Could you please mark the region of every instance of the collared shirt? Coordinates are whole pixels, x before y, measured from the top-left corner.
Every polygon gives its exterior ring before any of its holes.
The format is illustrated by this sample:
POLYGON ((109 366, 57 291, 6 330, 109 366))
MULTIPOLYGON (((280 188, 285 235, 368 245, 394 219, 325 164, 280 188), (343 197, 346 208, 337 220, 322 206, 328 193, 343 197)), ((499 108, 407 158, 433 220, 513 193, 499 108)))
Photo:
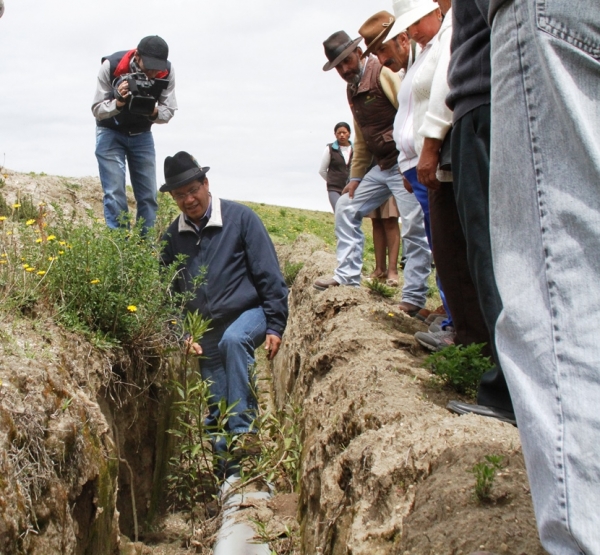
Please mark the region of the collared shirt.
POLYGON ((184 214, 184 218, 186 223, 193 227, 198 234, 205 228, 209 221, 212 213, 212 196, 209 201, 209 205, 205 213, 201 218, 199 223, 197 224, 192 221, 186 216, 184 214))

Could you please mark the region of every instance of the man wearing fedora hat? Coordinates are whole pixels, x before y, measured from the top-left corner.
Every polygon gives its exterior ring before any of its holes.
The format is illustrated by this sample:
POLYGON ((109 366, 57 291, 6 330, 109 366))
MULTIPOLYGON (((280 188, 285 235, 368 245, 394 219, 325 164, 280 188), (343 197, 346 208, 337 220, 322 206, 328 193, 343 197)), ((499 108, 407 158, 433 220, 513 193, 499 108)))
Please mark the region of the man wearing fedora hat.
MULTIPOLYGON (((203 379, 208 380, 212 398, 208 425, 216 426, 219 418, 219 402, 224 399, 228 407, 235 407, 227 422, 227 431, 234 435, 243 435, 245 444, 253 442, 253 426, 257 404, 252 375, 255 349, 264 342, 270 360, 277 354, 288 317, 287 287, 281 273, 273 244, 264 226, 256 214, 246 206, 211 195, 206 173, 210 168, 201 166, 189 153, 182 151, 164 160, 165 183, 159 191, 170 193, 181 211, 164 235, 163 263, 180 265, 174 287, 177 292, 190 292, 195 295, 186 303, 186 311, 197 311, 206 319, 211 319, 210 329, 197 343, 189 341, 189 350, 198 355, 202 354, 201 371, 203 379), (185 255, 182 262, 177 255, 185 255), (200 274, 203 278, 198 284, 200 274)), ((217 442, 217 452, 225 447, 217 442)))
POLYGON ((115 228, 123 225, 123 217, 128 211, 126 192, 126 162, 129 167, 130 179, 137 205, 137 219, 143 219, 145 229, 152 227, 156 218, 157 202, 156 165, 154 143, 150 127, 154 124, 167 124, 177 108, 174 88, 175 84, 173 68, 168 60, 168 44, 159 36, 147 36, 140 41, 136 49, 117 52, 103 58, 97 81, 97 85, 92 107, 93 114, 96 119, 96 156, 98 161, 100 178, 104 193, 104 215, 108 227, 115 228), (143 78, 145 94, 150 102, 155 101, 154 108, 149 115, 129 107, 133 92, 129 90, 129 81, 125 78, 131 74, 138 74, 138 80, 143 78))
POLYGON ((372 54, 376 56, 381 64, 396 73, 404 74, 414 61, 418 51, 416 42, 410 40, 406 31, 395 24, 395 16, 386 11, 380 11, 369 18, 361 27, 358 32, 364 39, 367 47, 362 57, 372 54))
POLYGON ((359 286, 360 282, 364 237, 361 228, 362 218, 393 195, 396 199, 402 222, 402 234, 406 264, 404 270, 404 284, 400 308, 410 314, 415 314, 426 304, 427 280, 431 270, 431 255, 426 238, 421 207, 415 197, 404 189, 402 177, 397 170, 398 153, 392 135, 393 124, 397 109, 397 96, 400 84, 399 76, 383 66, 372 55, 362 60, 362 50, 358 45, 362 38, 352 39, 342 30, 330 36, 323 44, 328 61, 322 69, 328 71, 334 68, 347 83, 347 97, 354 117, 356 133, 354 154, 350 174, 350 180, 336 206, 337 266, 333 278, 321 278, 315 281, 314 287, 320 290, 341 285, 359 286), (373 159, 376 163, 372 168, 368 169, 373 159))

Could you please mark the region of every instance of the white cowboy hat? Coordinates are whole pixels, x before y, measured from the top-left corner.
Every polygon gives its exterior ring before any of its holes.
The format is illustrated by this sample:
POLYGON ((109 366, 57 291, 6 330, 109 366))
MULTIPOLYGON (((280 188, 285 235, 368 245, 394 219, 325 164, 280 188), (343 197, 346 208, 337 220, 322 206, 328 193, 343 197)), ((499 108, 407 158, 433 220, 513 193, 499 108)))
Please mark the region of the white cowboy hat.
POLYGON ((394 24, 394 29, 392 33, 398 34, 399 32, 403 31, 426 15, 434 11, 439 8, 438 4, 432 0, 393 0, 393 7, 396 20, 394 24))

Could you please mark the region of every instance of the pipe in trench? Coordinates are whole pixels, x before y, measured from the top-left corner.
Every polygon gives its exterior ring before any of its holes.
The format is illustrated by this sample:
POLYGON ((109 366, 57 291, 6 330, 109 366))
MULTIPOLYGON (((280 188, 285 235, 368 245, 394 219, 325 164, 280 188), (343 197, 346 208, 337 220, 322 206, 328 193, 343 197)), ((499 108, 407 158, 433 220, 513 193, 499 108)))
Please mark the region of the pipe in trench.
POLYGON ((239 476, 232 476, 226 480, 222 487, 220 495, 223 502, 223 521, 215 543, 213 555, 270 555, 270 550, 267 544, 259 544, 252 541, 255 535, 255 530, 252 524, 239 518, 240 505, 250 500, 268 499, 272 496, 270 492, 242 492, 227 494, 240 479, 239 476))

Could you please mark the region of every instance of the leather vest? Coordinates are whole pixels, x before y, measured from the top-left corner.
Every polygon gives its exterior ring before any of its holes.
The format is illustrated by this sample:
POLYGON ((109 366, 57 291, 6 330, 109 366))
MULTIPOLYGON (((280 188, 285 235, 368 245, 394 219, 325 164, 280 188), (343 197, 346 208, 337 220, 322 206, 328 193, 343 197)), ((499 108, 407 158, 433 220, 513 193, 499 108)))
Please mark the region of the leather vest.
POLYGON ((330 163, 327 174, 327 190, 341 193, 347 183, 349 174, 353 151, 352 150, 347 165, 340 149, 333 148, 333 144, 329 144, 330 159, 330 163))
MULTIPOLYGON (((102 120, 96 120, 97 126, 110 128, 126 134, 135 134, 149 131, 153 122, 146 116, 129 113, 129 104, 126 104, 116 116, 102 120)), ((128 51, 121 51, 102 58, 102 63, 108 59, 110 63, 110 79, 112 83, 116 76, 115 72, 119 64, 128 51)), ((155 98, 159 98, 161 92, 160 88, 154 91, 151 87, 148 93, 155 98)), ((171 64, 167 62, 168 66, 165 78, 170 74, 171 64)))
POLYGON ((393 136, 393 126, 397 110, 387 97, 381 85, 380 76, 382 66, 376 57, 371 56, 368 60, 363 77, 357 87, 348 84, 347 91, 348 101, 355 120, 363 135, 367 147, 382 170, 389 169, 397 164, 398 154, 393 136))

